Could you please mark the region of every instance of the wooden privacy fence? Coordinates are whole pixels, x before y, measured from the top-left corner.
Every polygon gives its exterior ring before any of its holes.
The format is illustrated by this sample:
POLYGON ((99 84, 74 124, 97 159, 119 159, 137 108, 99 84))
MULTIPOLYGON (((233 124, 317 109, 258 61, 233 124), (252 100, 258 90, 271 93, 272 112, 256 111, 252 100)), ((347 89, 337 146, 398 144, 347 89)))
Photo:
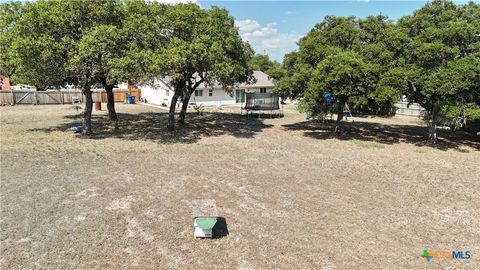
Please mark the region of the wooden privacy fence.
MULTIPOLYGON (((114 95, 114 101, 117 102, 124 102, 126 101, 128 96, 135 96, 135 101, 140 101, 141 97, 141 90, 139 89, 134 89, 130 90, 126 89, 119 89, 113 91, 114 95)), ((92 96, 95 102, 96 101, 107 102, 107 94, 105 90, 99 90, 101 91, 96 91, 92 93, 92 96)))
MULTIPOLYGON (((72 104, 74 100, 78 100, 82 103, 85 101, 85 97, 80 90, 47 91, 28 91, 22 90, 20 91, 0 91, 0 105, 32 104, 72 104)), ((125 89, 114 89, 114 102, 125 102, 128 96, 135 96, 135 100, 139 101, 141 97, 141 89, 135 89, 129 90, 125 89)), ((92 91, 92 97, 94 102, 100 101, 101 102, 107 102, 107 95, 104 89, 96 89, 92 91)))

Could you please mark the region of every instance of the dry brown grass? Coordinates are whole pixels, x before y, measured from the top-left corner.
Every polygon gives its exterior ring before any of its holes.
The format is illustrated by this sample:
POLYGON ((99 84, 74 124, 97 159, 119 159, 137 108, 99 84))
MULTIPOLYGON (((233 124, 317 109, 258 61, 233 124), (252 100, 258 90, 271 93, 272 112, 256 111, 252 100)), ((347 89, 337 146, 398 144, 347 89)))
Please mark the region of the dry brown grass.
POLYGON ((165 111, 140 105, 117 105, 122 121, 117 132, 108 125, 104 112, 95 113, 96 134, 87 140, 67 130, 78 118, 70 106, 51 106, 1 107, 1 215, 0 219, 1 269, 189 269, 293 269, 479 269, 480 262, 480 183, 478 142, 443 130, 440 145, 435 148, 424 144, 425 128, 410 118, 354 118, 341 137, 333 136, 331 124, 302 122, 303 117, 288 107, 285 119, 246 119, 231 113, 207 113, 203 116, 189 115, 187 125, 173 133, 165 132, 165 111), (229 236, 213 240, 194 240, 190 200, 198 198, 215 198, 220 214, 227 220, 229 236), (433 261, 427 264, 420 256, 424 249, 471 250, 473 259, 461 261, 433 261))

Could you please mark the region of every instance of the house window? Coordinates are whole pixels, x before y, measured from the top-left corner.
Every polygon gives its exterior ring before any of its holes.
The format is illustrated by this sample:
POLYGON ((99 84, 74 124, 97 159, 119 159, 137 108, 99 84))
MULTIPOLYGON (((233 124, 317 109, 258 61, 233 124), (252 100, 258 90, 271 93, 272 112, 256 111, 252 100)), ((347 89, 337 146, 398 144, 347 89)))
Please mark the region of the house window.
POLYGON ((169 90, 167 88, 165 91, 165 95, 168 96, 169 96, 169 90))
POLYGON ((260 93, 266 93, 266 88, 260 88, 260 93))
POLYGON ((213 90, 211 88, 209 91, 209 96, 213 96, 213 90))
POLYGON ((195 96, 203 96, 203 90, 195 90, 195 96))

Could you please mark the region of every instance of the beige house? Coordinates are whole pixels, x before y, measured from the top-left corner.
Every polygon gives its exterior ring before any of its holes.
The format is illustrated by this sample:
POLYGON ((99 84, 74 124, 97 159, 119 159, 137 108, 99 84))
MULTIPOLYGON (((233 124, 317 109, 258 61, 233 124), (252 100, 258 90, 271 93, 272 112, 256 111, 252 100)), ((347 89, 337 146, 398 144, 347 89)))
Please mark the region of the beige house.
MULTIPOLYGON (((256 83, 252 84, 242 84, 234 85, 232 92, 227 92, 219 86, 211 88, 204 85, 199 86, 196 91, 192 95, 190 99, 190 103, 194 103, 198 105, 211 106, 218 106, 239 104, 245 101, 245 92, 250 92, 271 93, 274 87, 273 80, 268 77, 268 75, 260 71, 254 71, 253 75, 256 79, 256 83)), ((160 105, 165 104, 169 106, 174 93, 173 88, 169 85, 167 80, 163 79, 155 79, 152 83, 139 85, 142 91, 142 98, 148 103, 160 105)))

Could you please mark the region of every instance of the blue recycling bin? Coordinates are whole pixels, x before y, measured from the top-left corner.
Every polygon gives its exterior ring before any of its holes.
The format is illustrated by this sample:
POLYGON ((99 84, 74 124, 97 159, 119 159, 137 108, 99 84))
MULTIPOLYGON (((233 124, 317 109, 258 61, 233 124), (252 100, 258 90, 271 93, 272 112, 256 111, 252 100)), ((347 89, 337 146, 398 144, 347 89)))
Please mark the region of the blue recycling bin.
POLYGON ((128 96, 128 103, 131 104, 135 104, 135 96, 128 96))

